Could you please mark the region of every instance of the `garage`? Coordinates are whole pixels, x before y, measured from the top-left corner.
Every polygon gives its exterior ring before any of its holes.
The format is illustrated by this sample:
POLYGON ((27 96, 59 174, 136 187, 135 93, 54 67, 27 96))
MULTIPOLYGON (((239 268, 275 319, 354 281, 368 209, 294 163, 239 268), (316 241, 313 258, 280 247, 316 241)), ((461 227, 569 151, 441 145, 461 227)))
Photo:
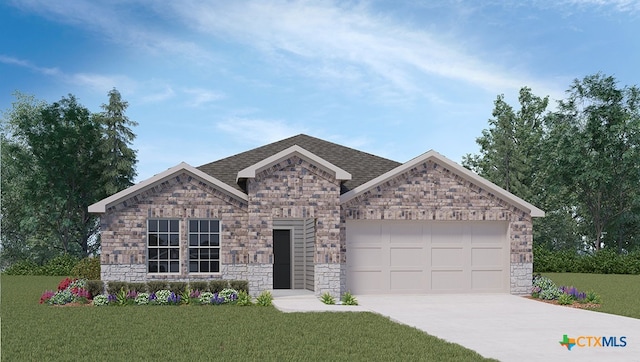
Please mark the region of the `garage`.
POLYGON ((347 264, 347 289, 356 294, 379 294, 402 293, 413 294, 436 293, 508 293, 510 288, 510 273, 508 221, 438 221, 348 220, 346 224, 347 264))

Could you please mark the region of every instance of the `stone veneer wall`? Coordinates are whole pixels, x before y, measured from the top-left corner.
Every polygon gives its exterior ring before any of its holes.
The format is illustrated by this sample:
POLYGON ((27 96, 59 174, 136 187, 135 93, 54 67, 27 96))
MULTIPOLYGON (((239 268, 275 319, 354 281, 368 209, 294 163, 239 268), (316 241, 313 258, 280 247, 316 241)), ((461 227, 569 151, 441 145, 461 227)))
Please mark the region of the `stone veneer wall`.
POLYGON ((223 278, 244 279, 234 277, 243 274, 232 266, 246 264, 250 260, 246 225, 248 218, 246 201, 237 199, 186 173, 181 173, 144 192, 111 207, 101 216, 102 280, 142 281, 156 279, 178 280, 223 278), (147 218, 180 219, 181 261, 179 274, 146 274, 147 218), (188 253, 187 234, 187 223, 190 218, 217 219, 221 220, 221 272, 208 274, 189 274, 186 257, 188 253))
POLYGON ((340 185, 333 175, 297 156, 292 156, 257 174, 255 178, 248 180, 247 187, 249 198, 249 207, 248 236, 251 247, 249 251, 250 262, 271 265, 273 261, 272 235, 273 219, 292 218, 316 218, 315 252, 314 256, 315 270, 315 292, 320 295, 326 291, 339 291, 339 284, 337 287, 329 283, 340 283, 339 275, 335 276, 330 271, 327 275, 318 265, 334 265, 339 269, 341 260, 340 243, 340 206, 339 201, 340 185))
POLYGON ((346 220, 371 219, 442 221, 475 221, 492 220, 509 221, 511 276, 511 294, 525 294, 530 292, 532 271, 528 266, 532 264, 532 246, 533 240, 531 215, 512 206, 503 200, 436 163, 429 161, 417 166, 343 204, 341 218, 341 248, 343 255, 346 254, 346 220))

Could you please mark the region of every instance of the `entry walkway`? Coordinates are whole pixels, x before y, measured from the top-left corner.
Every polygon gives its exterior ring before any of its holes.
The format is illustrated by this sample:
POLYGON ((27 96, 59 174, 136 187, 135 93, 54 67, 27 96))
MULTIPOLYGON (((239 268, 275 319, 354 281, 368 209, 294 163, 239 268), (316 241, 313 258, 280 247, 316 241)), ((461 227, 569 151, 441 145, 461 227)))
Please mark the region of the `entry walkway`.
POLYGON ((429 334, 476 351, 484 356, 507 361, 640 361, 640 320, 608 314, 554 305, 505 294, 467 295, 412 295, 356 296, 360 305, 356 307, 339 305, 331 306, 324 305, 310 292, 302 295, 276 296, 274 302, 275 307, 286 312, 335 311, 370 311, 389 318, 397 322, 417 328, 429 334), (578 343, 569 350, 560 344, 564 335, 578 343), (609 343, 614 341, 618 346, 602 347, 604 336, 609 343), (626 347, 620 346, 626 342, 626 347))

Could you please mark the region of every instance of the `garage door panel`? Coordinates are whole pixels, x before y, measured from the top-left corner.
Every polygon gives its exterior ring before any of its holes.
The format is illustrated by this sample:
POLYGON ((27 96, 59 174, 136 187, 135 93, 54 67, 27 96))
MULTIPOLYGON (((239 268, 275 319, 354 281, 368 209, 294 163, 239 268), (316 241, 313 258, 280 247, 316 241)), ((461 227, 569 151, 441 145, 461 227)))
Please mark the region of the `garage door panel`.
POLYGON ((503 244, 505 240, 506 234, 506 223, 499 223, 489 222, 487 223, 475 223, 471 224, 471 229, 470 233, 471 237, 471 242, 474 244, 483 244, 483 243, 496 245, 497 244, 503 244))
POLYGON ((498 291, 502 291, 504 288, 504 275, 503 270, 474 270, 471 275, 472 277, 472 290, 480 292, 498 291))
POLYGON ((432 291, 444 292, 447 291, 451 292, 464 290, 467 284, 465 280, 464 272, 461 270, 453 271, 455 270, 439 271, 435 270, 431 272, 431 287, 432 291))
POLYGON ((488 266, 497 267, 502 267, 504 263, 503 248, 472 248, 471 251, 471 267, 484 267, 488 266))
POLYGON ((458 247, 454 248, 433 248, 431 251, 431 266, 436 268, 439 267, 462 267, 464 263, 464 255, 462 247, 458 247))
POLYGON ((442 243, 446 244, 455 243, 462 243, 464 240, 464 228, 448 222, 443 222, 441 223, 432 223, 430 230, 430 237, 431 243, 435 244, 442 243))
POLYGON ((349 243, 354 245, 363 244, 367 245, 373 243, 381 243, 382 241, 380 236, 382 227, 381 225, 373 222, 360 222, 358 223, 350 223, 348 229, 348 235, 349 243))
POLYGON ((384 277, 382 271, 356 271, 348 274, 348 277, 352 279, 352 282, 349 287, 350 291, 355 294, 361 293, 384 292, 388 289, 383 287, 384 277))
POLYGON ((423 270, 392 270, 390 273, 390 290, 397 292, 403 292, 408 293, 423 292, 425 288, 426 280, 425 274, 423 270))
POLYGON ((390 242, 393 244, 396 243, 423 244, 422 238, 417 238, 416 235, 422 235, 423 231, 422 224, 413 222, 401 222, 399 223, 389 223, 387 227, 382 229, 384 230, 382 232, 384 236, 388 233, 390 242))
POLYGON ((390 267, 401 267, 405 266, 416 267, 423 269, 426 265, 426 255, 424 248, 396 248, 392 247, 390 250, 390 267))
POLYGON ((364 267, 366 268, 375 267, 379 269, 384 263, 383 251, 381 247, 369 247, 371 248, 360 247, 356 248, 351 248, 348 254, 348 258, 351 262, 351 265, 361 268, 364 267))

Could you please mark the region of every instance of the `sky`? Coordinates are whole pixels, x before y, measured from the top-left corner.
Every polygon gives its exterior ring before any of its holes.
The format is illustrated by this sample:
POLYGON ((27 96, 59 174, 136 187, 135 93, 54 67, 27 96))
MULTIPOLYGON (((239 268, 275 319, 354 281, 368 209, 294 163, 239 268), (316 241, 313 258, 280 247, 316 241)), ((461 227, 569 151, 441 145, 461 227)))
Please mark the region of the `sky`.
POLYGON ((566 0, 496 1, 456 0, 340 1, 64 0, 0 0, 0 110, 10 110, 16 90, 50 103, 72 94, 92 112, 99 112, 114 87, 129 104, 126 115, 138 124, 133 148, 138 151, 138 182, 185 161, 194 167, 302 133, 401 162, 405 162, 432 149, 459 163, 465 154, 480 152, 475 140, 488 125, 496 98, 500 93, 516 109, 519 89, 527 85, 536 96, 550 96, 552 106, 565 95, 573 81, 599 72, 614 76, 621 86, 640 84, 640 0, 566 0))

